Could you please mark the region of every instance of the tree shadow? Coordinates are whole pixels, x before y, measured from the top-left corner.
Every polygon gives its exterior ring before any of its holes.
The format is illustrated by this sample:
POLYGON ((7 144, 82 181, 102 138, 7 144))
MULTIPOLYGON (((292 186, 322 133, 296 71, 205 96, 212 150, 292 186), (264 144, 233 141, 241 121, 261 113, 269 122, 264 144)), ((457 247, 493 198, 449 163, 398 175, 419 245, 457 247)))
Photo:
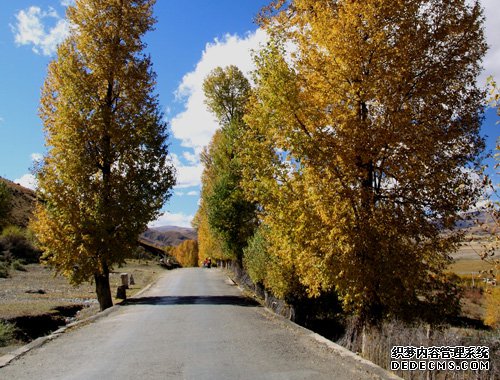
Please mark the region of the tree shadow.
POLYGON ((172 305, 227 305, 249 307, 256 307, 261 305, 254 300, 245 297, 237 296, 157 296, 155 297, 150 297, 130 298, 121 303, 123 306, 144 305, 155 305, 159 306, 172 305))

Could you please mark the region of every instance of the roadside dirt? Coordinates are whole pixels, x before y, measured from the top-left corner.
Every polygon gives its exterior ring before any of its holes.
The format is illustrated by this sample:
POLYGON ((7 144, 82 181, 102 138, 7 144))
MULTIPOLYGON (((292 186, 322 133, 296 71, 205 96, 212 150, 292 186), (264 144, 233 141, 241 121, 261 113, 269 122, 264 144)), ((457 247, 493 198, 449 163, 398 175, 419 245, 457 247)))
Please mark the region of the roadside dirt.
MULTIPOLYGON (((93 284, 86 283, 76 287, 69 284, 66 278, 62 276, 55 276, 52 270, 37 264, 25 265, 26 271, 11 271, 9 278, 0 278, 0 320, 15 324, 17 328, 16 339, 12 344, 6 347, 0 347, 0 355, 7 353, 32 340, 56 330, 60 327, 77 320, 84 319, 97 313, 99 309, 93 284)), ((121 284, 120 273, 132 274, 135 284, 129 286, 126 296, 130 297, 155 280, 164 270, 153 261, 146 261, 130 260, 124 267, 115 269, 110 278, 112 295, 115 296, 117 287, 121 284)), ((114 304, 122 301, 114 299, 114 304)))

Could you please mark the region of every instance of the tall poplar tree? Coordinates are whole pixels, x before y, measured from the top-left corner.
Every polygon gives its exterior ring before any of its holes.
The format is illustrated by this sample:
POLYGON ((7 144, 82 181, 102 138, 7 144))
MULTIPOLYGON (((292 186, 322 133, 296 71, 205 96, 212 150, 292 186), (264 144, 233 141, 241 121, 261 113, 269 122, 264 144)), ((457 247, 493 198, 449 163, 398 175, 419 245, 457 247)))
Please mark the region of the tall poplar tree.
POLYGON ((462 0, 294 0, 276 2, 262 14, 261 25, 270 33, 271 41, 256 57, 255 91, 246 120, 249 127, 244 143, 246 147, 245 186, 262 208, 262 217, 269 230, 269 251, 292 270, 312 297, 335 288, 347 309, 355 311, 363 321, 376 322, 388 314, 410 315, 424 300, 431 303, 447 294, 443 272, 460 240, 460 235, 452 231, 456 221, 477 199, 479 191, 470 173, 484 145, 479 133, 484 94, 475 83, 486 48, 482 27, 483 17, 479 3, 462 0))
POLYGON ((123 262, 127 254, 136 244, 137 237, 156 216, 164 203, 169 197, 175 181, 173 168, 167 158, 166 127, 155 93, 155 77, 150 58, 142 52, 145 46, 141 39, 152 28, 155 21, 152 14, 155 0, 76 0, 75 5, 68 7, 67 16, 70 23, 70 35, 58 48, 57 57, 49 66, 41 100, 40 113, 44 126, 48 151, 37 174, 39 194, 44 201, 37 209, 33 225, 45 253, 43 259, 75 284, 90 280, 95 282, 97 296, 101 310, 113 306, 108 276, 113 266, 123 262))
MULTIPOLYGON (((243 249, 254 232, 256 225, 256 207, 254 203, 246 199, 241 185, 242 173, 242 168, 240 160, 240 140, 246 128, 243 118, 250 91, 250 84, 241 71, 235 66, 229 66, 225 68, 216 68, 205 78, 203 86, 207 107, 215 116, 221 127, 202 156, 202 160, 205 166, 203 181, 202 198, 199 213, 206 213, 205 220, 212 240, 219 238, 224 257, 237 261, 241 266, 243 255, 243 249)), ((201 248, 205 245, 204 239, 206 235, 202 234, 199 236, 201 248)), ((198 215, 197 220, 203 221, 203 215, 198 215)))

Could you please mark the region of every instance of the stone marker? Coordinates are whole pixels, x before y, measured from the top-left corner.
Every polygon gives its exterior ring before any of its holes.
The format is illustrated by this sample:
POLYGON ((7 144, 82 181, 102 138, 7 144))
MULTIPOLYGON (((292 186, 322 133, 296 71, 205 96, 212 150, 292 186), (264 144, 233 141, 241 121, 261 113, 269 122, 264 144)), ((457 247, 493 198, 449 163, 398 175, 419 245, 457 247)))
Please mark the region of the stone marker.
POLYGON ((127 298, 126 296, 126 292, 127 286, 125 285, 120 285, 119 287, 118 285, 116 296, 117 299, 121 299, 125 300, 127 298))
POLYGON ((135 283, 133 275, 131 273, 129 280, 129 285, 135 285, 135 283))
POLYGON ((128 273, 121 273, 120 278, 121 276, 121 282, 122 286, 125 286, 127 290, 128 288, 129 282, 129 278, 128 273))

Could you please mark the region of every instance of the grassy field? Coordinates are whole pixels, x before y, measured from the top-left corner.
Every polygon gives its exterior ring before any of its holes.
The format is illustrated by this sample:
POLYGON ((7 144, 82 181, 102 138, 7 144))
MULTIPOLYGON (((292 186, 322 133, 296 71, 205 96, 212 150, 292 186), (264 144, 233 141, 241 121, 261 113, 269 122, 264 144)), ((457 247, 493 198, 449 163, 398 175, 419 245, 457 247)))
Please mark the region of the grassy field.
POLYGON ((485 244, 484 237, 476 235, 473 241, 464 245, 457 253, 453 255, 454 261, 448 268, 449 272, 457 274, 461 279, 461 283, 464 288, 461 301, 462 311, 462 315, 477 320, 484 320, 486 310, 485 291, 490 285, 484 281, 485 277, 482 272, 489 272, 492 268, 498 279, 498 271, 488 262, 481 260, 477 252, 481 252, 482 245, 485 244))

